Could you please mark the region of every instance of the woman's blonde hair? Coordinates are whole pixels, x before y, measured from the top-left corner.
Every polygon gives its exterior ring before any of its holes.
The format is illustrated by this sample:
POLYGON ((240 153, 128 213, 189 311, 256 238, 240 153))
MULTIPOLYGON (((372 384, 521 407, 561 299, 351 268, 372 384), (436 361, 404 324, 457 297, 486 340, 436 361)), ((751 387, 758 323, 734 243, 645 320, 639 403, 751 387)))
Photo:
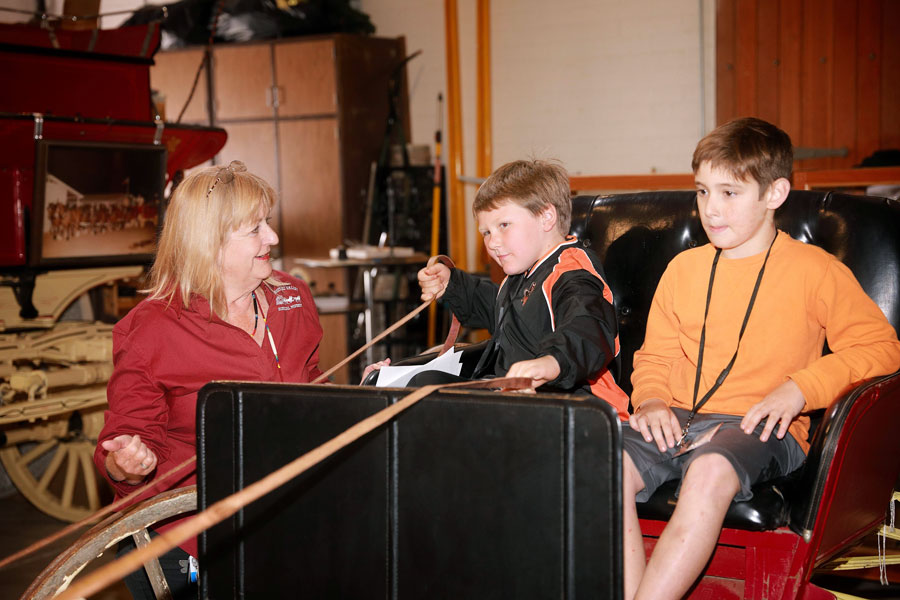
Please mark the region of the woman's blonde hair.
MULTIPOLYGON (((196 294, 208 300, 213 313, 225 320, 227 313, 227 304, 221 272, 221 253, 230 233, 257 220, 261 210, 268 212, 275 205, 276 197, 274 189, 260 177, 248 172, 241 161, 232 161, 228 166, 207 168, 190 175, 177 187, 165 212, 164 223, 154 263, 150 271, 149 299, 160 299, 171 303, 177 293, 185 307, 189 304, 192 295, 196 294)), ((271 277, 265 281, 276 285, 282 283, 271 277)))

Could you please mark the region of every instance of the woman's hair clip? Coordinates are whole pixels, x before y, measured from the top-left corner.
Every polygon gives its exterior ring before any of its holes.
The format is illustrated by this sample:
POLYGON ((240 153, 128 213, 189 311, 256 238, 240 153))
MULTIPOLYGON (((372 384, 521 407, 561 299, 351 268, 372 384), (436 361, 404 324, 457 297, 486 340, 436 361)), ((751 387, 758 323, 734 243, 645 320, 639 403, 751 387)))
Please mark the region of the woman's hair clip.
POLYGON ((231 183, 234 179, 235 173, 247 171, 246 167, 243 162, 236 160, 232 160, 227 166, 219 168, 216 173, 215 180, 209 188, 206 194, 206 198, 208 199, 211 193, 220 182, 226 184, 231 183))

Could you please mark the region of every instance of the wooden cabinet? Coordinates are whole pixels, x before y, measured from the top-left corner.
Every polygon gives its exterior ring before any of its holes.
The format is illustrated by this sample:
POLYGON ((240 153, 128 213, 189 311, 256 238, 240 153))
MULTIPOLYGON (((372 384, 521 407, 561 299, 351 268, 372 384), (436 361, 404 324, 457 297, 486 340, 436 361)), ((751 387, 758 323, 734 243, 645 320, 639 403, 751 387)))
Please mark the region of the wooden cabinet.
MULTIPOLYGON (((205 70, 183 121, 211 123, 227 130, 230 138, 216 160, 220 165, 237 158, 269 181, 280 191, 279 230, 284 257, 323 255, 346 239, 361 241, 371 162, 377 159, 386 128, 389 79, 405 56, 404 38, 390 39, 339 34, 256 43, 214 46, 210 59, 211 69, 205 70)), ((151 74, 151 85, 167 96, 167 115, 171 121, 180 112, 205 49, 189 49, 158 53, 151 74)), ((409 140, 408 107, 404 86, 400 110, 409 140)))
MULTIPOLYGON (((319 40, 305 43, 300 46, 284 44, 274 47, 274 59, 275 75, 278 85, 279 114, 285 117, 336 113, 338 109, 336 82, 335 45, 331 40, 319 40), (308 84, 316 81, 316 85, 308 84)), ((363 64, 356 64, 357 69, 366 68, 363 64)))
POLYGON ((277 117, 270 92, 274 84, 272 77, 272 50, 269 44, 251 44, 235 46, 214 46, 212 57, 212 77, 215 118, 216 124, 221 126, 231 121, 253 119, 272 119, 277 117))
MULTIPOLYGON (((237 159, 271 183, 281 195, 274 224, 280 238, 280 250, 287 266, 296 257, 327 256, 329 250, 347 240, 362 241, 371 163, 377 160, 387 125, 389 80, 405 57, 405 40, 338 34, 273 41, 214 46, 209 57, 211 68, 205 70, 183 122, 201 122, 222 127, 228 132, 228 141, 214 162, 221 164, 237 159)), ((197 68, 207 50, 194 48, 157 53, 150 84, 167 96, 167 117, 174 121, 186 99, 197 68)), ((323 315, 327 348, 320 349, 322 365, 330 366, 347 354, 347 315, 323 315)), ((343 271, 322 269, 309 272, 314 290, 347 293, 350 287, 343 271)), ((399 110, 409 140, 408 105, 404 83, 399 110)))
MULTIPOLYGON (((151 89, 165 93, 165 121, 175 123, 188 98, 197 69, 206 56, 205 49, 192 48, 173 52, 160 52, 155 55, 155 64, 150 70, 150 81, 151 89)), ((197 87, 181 121, 183 124, 210 125, 208 86, 204 79, 197 87)))

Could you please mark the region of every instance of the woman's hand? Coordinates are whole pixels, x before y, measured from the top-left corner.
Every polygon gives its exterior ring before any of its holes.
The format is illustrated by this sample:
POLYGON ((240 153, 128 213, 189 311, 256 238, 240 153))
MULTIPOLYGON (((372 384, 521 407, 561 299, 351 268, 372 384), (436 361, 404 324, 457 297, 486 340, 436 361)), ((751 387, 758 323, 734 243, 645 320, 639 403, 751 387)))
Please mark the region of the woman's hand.
POLYGON ((157 467, 158 459, 154 452, 141 440, 139 435, 132 435, 123 434, 101 443, 102 447, 109 452, 105 462, 108 473, 115 481, 126 481, 133 484, 139 483, 157 467))
POLYGON ((381 361, 369 365, 365 368, 361 378, 360 385, 364 382, 370 373, 376 370, 380 370, 380 368, 385 366, 389 366, 391 362, 390 357, 381 361))
POLYGON ((450 276, 450 269, 445 265, 441 263, 437 263, 431 266, 428 266, 418 271, 417 278, 422 290, 421 301, 428 301, 439 298, 442 296, 448 284, 450 276))
POLYGON ((674 413, 662 399, 650 399, 642 402, 628 420, 632 429, 640 433, 647 442, 655 441, 660 452, 664 452, 668 449, 673 448, 681 436, 681 427, 674 413))

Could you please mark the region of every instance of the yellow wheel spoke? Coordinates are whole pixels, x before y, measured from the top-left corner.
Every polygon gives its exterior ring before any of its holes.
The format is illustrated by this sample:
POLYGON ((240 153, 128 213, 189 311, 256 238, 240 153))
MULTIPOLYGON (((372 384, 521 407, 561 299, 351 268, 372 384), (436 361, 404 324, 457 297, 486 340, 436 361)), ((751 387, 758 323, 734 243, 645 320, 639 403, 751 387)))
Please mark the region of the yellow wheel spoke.
POLYGON ((67 463, 67 467, 61 502, 62 506, 67 509, 71 509, 75 486, 77 478, 78 457, 69 452, 67 463))
POLYGON ((18 460, 19 464, 25 467, 38 458, 50 450, 59 443, 56 439, 52 439, 43 442, 21 456, 18 460))
POLYGON ((68 447, 64 444, 60 444, 58 449, 47 468, 41 477, 38 486, 39 491, 44 492, 53 478, 56 474, 64 459, 68 452, 68 447))
MULTIPOLYGON (((109 492, 107 483, 98 474, 92 460, 96 439, 103 425, 103 406, 78 409, 81 419, 80 431, 69 431, 71 417, 58 416, 30 423, 22 422, 6 432, 9 439, 5 446, 0 448, 0 463, 15 486, 25 498, 41 511, 58 519, 70 522, 78 521, 101 507, 109 492)), ((79 392, 73 395, 66 392, 65 397, 56 397, 63 404, 89 393, 79 392)))
POLYGON ((88 443, 82 443, 78 445, 77 453, 81 461, 82 470, 84 475, 85 487, 87 493, 89 509, 93 512, 100 508, 100 502, 98 492, 95 468, 92 458, 93 454, 93 446, 88 443))

